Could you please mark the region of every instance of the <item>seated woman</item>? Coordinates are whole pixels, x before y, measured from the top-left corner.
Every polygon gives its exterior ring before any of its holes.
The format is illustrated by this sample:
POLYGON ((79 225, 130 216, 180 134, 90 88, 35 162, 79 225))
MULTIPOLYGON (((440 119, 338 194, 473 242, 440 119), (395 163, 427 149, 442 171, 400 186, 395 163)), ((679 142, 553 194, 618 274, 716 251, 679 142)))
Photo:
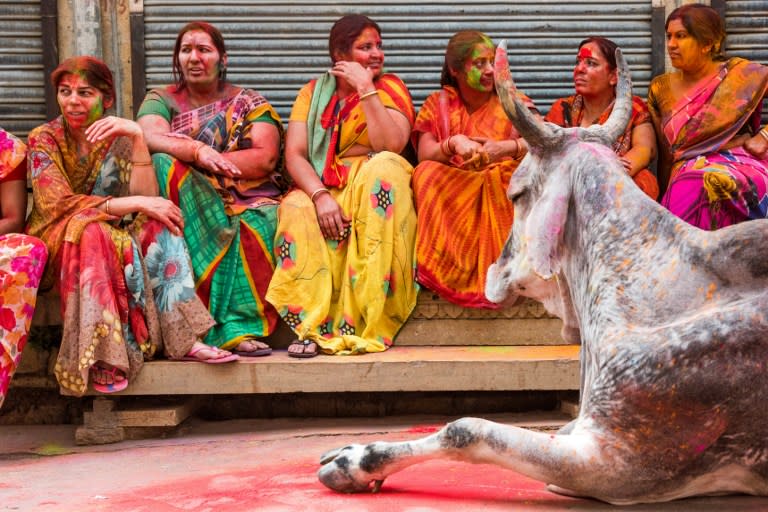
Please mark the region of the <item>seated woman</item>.
POLYGON ((678 70, 656 77, 650 84, 648 98, 649 110, 659 139, 660 153, 659 177, 663 188, 667 188, 661 203, 671 212, 691 224, 706 230, 713 230, 749 219, 764 218, 768 215, 768 127, 760 128, 762 104, 768 90, 768 67, 739 58, 726 59, 723 52, 725 33, 722 19, 714 9, 700 4, 688 4, 674 10, 666 20, 667 49, 671 64, 678 70))
POLYGON ((280 204, 276 243, 277 267, 266 296, 299 337, 288 349, 292 357, 316 356, 319 345, 328 355, 385 351, 415 306, 418 289, 413 277, 416 218, 410 185, 412 166, 398 154, 406 147, 415 115, 408 89, 397 76, 383 72, 384 60, 379 25, 363 15, 347 15, 338 20, 331 29, 329 47, 333 69, 302 87, 293 106, 286 139, 286 167, 296 185, 280 204))
POLYGON ((272 349, 260 339, 273 333, 279 319, 278 314, 264 298, 274 267, 273 243, 281 190, 277 187, 274 173, 279 156, 282 132, 280 118, 264 97, 254 91, 233 85, 226 80, 227 56, 223 36, 217 28, 205 22, 192 22, 183 27, 177 35, 173 56, 173 73, 177 83, 148 93, 137 114, 155 163, 162 194, 181 208, 185 222, 184 236, 190 251, 198 294, 217 323, 204 341, 244 356, 266 356, 272 349))
POLYGON ((26 159, 26 145, 16 137, 0 128, 0 409, 4 401, 11 380, 20 362, 35 308, 38 288, 47 257, 45 245, 39 239, 23 234, 27 200, 26 159))
POLYGON ((45 241, 51 259, 43 277, 43 288, 56 285, 61 297, 63 336, 54 372, 64 394, 79 396, 85 393, 91 380, 97 392, 121 391, 139 371, 144 360, 163 350, 169 357, 221 362, 233 360, 235 356, 206 346, 196 339, 204 337, 214 322, 194 291, 194 282, 181 231, 184 225, 180 210, 172 202, 157 196, 158 185, 141 129, 135 121, 103 115, 115 100, 112 74, 101 60, 86 56, 66 59, 51 74, 62 116, 33 130, 29 136, 29 165, 34 203, 26 231, 45 241), (132 222, 123 218, 136 213, 132 222))
MULTIPOLYGON (((612 112, 615 99, 615 87, 618 79, 615 52, 617 45, 611 40, 601 37, 591 37, 582 41, 579 45, 576 65, 573 72, 576 95, 556 100, 544 120, 565 127, 587 127, 594 124, 603 124, 612 112)), ((656 137, 645 102, 639 96, 633 96, 631 119, 625 131, 614 143, 613 148, 636 185, 655 201, 659 194, 658 180, 648 168, 656 155, 656 137)))
MULTIPOLYGON (((416 246, 418 281, 447 300, 465 307, 498 308, 484 296, 487 268, 499 255, 513 222, 513 206, 505 195, 510 179, 528 148, 519 135, 503 110, 495 91, 493 68, 495 45, 484 33, 473 31, 463 31, 455 34, 448 43, 441 78, 442 89, 427 98, 417 117, 412 136, 419 162, 414 171, 413 188, 419 222, 416 246)), ((519 95, 538 116, 531 100, 518 91, 519 95)))

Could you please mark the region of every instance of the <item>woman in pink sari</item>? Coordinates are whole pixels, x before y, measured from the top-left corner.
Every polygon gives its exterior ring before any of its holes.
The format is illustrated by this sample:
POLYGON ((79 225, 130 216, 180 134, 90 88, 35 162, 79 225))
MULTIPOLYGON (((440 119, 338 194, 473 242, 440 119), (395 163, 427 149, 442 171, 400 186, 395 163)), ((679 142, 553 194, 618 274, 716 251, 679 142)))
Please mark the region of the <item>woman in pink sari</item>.
POLYGON ((3 403, 12 377, 19 365, 36 304, 37 291, 46 261, 47 252, 44 243, 36 238, 22 234, 26 210, 27 195, 26 186, 26 144, 0 128, 0 408, 3 403))
POLYGON ((648 106, 659 140, 660 156, 659 175, 661 187, 668 187, 661 203, 677 216, 702 229, 713 230, 743 221, 768 216, 768 128, 760 126, 762 102, 768 91, 768 67, 739 58, 725 59, 721 52, 725 34, 722 20, 714 9, 698 4, 688 4, 673 11, 666 21, 667 47, 672 65, 679 70, 655 78, 649 87, 648 106))

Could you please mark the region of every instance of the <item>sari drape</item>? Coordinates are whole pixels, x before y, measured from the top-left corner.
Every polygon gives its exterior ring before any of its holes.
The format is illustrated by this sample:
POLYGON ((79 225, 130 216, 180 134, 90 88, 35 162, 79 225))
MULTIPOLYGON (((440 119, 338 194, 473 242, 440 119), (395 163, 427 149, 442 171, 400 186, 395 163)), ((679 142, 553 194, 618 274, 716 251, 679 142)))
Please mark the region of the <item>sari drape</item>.
MULTIPOLYGON (((557 99, 544 119, 563 127, 577 127, 582 124, 584 113, 584 103, 582 95, 574 95, 569 97, 557 99)), ((625 155, 631 148, 632 132, 635 127, 651 122, 647 106, 644 100, 637 96, 632 96, 632 108, 630 121, 624 131, 613 144, 613 150, 619 156, 625 155)), ((654 200, 658 200, 659 190, 658 180, 648 168, 639 170, 632 178, 635 184, 645 193, 654 200)), ((613 109, 613 102, 592 124, 604 124, 608 119, 613 109)))
MULTIPOLYGON (((266 296, 301 340, 313 340, 326 354, 351 354, 382 351, 388 348, 415 306, 418 289, 414 279, 414 244, 416 221, 410 185, 412 167, 404 158, 391 152, 382 152, 375 155, 346 156, 345 151, 357 144, 370 147, 365 117, 357 94, 346 98, 343 106, 335 93, 335 82, 322 80, 310 82, 302 88, 292 109, 291 121, 307 122, 308 131, 308 154, 316 172, 351 222, 350 235, 342 241, 326 240, 322 235, 313 203, 302 190, 292 190, 280 204, 275 247, 277 266, 266 296)), ((387 108, 396 109, 413 122, 414 113, 408 90, 397 76, 385 74, 376 83, 379 97, 387 108)))
POLYGON ((97 209, 107 199, 127 194, 132 169, 130 140, 120 137, 95 143, 87 157, 78 158, 76 145, 69 135, 63 117, 34 129, 29 136, 29 166, 35 203, 27 225, 27 232, 45 241, 50 255, 45 275, 60 293, 63 323, 63 337, 54 370, 63 394, 81 396, 87 391, 90 366, 99 361, 122 370, 130 381, 140 371, 143 361, 161 350, 174 359, 184 356, 198 338, 202 338, 213 324, 212 319, 194 292, 194 283, 188 254, 182 238, 174 235, 160 222, 139 214, 131 223, 97 209))
MULTIPOLYGON (((36 303, 38 288, 47 257, 46 248, 42 241, 27 235, 10 233, 0 236, 0 408, 2 407, 11 380, 20 362, 22 352, 25 346, 36 303)), ((24 164, 26 152, 26 145, 16 137, 0 129, 0 184, 16 180, 26 180, 26 168, 24 164)))
MULTIPOLYGON (((185 221, 184 236, 191 255, 198 294, 217 323, 203 342, 230 350, 249 337, 264 337, 272 334, 277 324, 278 314, 264 298, 275 266, 273 248, 278 203, 282 193, 277 174, 259 179, 234 179, 200 170, 167 154, 154 154, 153 158, 162 195, 181 207, 185 221)), ((138 117, 149 114, 161 115, 170 123, 172 131, 201 141, 220 152, 252 148, 251 131, 254 123, 268 122, 283 132, 279 116, 263 96, 252 90, 244 89, 232 97, 192 110, 184 111, 173 86, 149 92, 138 113, 138 117)))
MULTIPOLYGON (((500 254, 513 221, 513 207, 506 194, 510 179, 520 161, 508 157, 479 169, 464 169, 461 157, 454 154, 450 164, 429 160, 421 161, 414 170, 413 187, 418 217, 418 231, 416 244, 417 262, 417 281, 451 302, 466 307, 495 309, 499 306, 487 300, 484 293, 487 269, 500 254)), ((418 144, 419 135, 431 132, 439 142, 455 134, 499 140, 515 139, 520 137, 509 119, 496 95, 473 113, 469 113, 455 88, 446 85, 442 90, 432 94, 427 98, 418 115, 413 132, 414 145, 418 144)), ((519 91, 518 93, 529 108, 533 108, 532 101, 519 91)))
POLYGON ((681 98, 676 101, 670 74, 654 78, 649 89, 648 104, 660 144, 664 165, 660 166, 660 176, 668 177, 669 184, 661 203, 671 212, 690 223, 703 229, 712 230, 749 219, 764 218, 768 215, 768 161, 752 156, 743 147, 723 148, 735 136, 743 133, 754 135, 759 129, 762 101, 768 91, 768 67, 739 58, 732 58, 720 66, 716 74, 704 79, 681 98))

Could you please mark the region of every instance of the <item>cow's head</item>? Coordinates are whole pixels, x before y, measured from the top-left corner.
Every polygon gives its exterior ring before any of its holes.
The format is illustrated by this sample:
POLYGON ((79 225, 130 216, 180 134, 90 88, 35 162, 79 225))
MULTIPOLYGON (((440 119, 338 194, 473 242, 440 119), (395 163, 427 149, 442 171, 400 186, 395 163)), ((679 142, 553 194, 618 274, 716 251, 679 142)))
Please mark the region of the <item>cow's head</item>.
POLYGON ((488 270, 486 296, 493 302, 511 304, 521 295, 541 301, 549 310, 564 320, 564 338, 571 339, 578 336, 578 325, 570 298, 569 284, 561 270, 569 255, 564 243, 571 206, 573 179, 578 167, 599 165, 616 166, 618 161, 609 147, 624 130, 630 118, 632 105, 630 76, 626 62, 618 48, 616 53, 619 76, 616 101, 611 115, 604 125, 594 125, 588 128, 565 128, 542 122, 534 116, 518 97, 509 69, 505 41, 497 49, 495 67, 496 90, 508 116, 529 145, 529 152, 513 175, 508 190, 508 196, 515 208, 513 227, 501 255, 488 270), (585 142, 602 144, 597 146, 585 142))

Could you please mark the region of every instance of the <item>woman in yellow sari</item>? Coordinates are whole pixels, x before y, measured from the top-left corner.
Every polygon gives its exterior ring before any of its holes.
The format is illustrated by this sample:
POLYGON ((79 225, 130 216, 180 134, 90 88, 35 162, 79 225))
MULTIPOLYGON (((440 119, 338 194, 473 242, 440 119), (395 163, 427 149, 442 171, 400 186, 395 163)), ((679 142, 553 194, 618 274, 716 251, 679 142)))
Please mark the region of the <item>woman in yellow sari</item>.
POLYGON ((347 15, 336 22, 331 30, 329 47, 333 65, 329 72, 303 86, 294 104, 288 127, 285 156, 286 167, 296 185, 279 206, 275 249, 277 265, 266 297, 299 337, 287 350, 292 357, 314 357, 320 347, 325 354, 375 353, 388 348, 415 305, 418 289, 413 277, 416 220, 410 186, 412 167, 399 154, 408 143, 414 112, 409 92, 398 76, 383 73, 380 29, 376 23, 362 15, 347 15))
MULTIPOLYGON (((417 280, 447 300, 464 307, 497 308, 484 295, 487 268, 499 255, 512 224, 513 208, 505 194, 512 174, 527 151, 525 142, 519 135, 505 113, 495 92, 493 76, 494 44, 484 33, 463 30, 452 37, 447 47, 441 79, 442 89, 429 96, 420 111, 414 127, 413 138, 420 162, 414 171, 413 186, 419 220, 417 240, 417 280)), ((518 92, 526 104, 535 111, 531 100, 518 92)))

